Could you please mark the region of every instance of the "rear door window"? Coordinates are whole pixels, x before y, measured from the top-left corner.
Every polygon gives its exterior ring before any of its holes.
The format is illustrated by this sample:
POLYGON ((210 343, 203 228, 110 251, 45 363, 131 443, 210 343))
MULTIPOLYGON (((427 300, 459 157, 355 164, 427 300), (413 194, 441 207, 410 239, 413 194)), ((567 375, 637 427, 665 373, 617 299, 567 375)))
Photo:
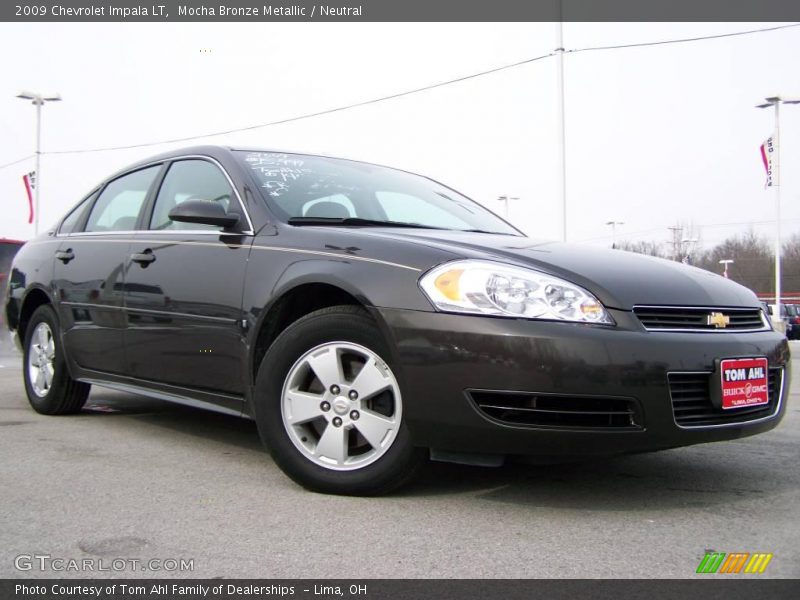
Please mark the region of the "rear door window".
POLYGON ((67 234, 76 232, 77 228, 82 221, 84 215, 87 209, 97 196, 97 192, 90 195, 81 202, 63 221, 59 230, 59 234, 67 234))
POLYGON ((162 165, 155 165, 120 177, 112 181, 104 188, 91 211, 85 230, 87 232, 96 232, 131 231, 135 229, 139 214, 147 196, 148 191, 160 169, 162 165))

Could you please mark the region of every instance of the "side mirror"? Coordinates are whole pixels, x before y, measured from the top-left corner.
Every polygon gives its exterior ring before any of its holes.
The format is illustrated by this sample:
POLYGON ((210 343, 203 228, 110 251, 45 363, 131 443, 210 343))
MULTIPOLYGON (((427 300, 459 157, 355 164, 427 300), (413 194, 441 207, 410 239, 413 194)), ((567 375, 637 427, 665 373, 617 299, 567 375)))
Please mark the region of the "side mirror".
POLYGON ((233 213, 227 213, 220 203, 212 201, 196 199, 190 199, 180 204, 171 210, 168 215, 172 221, 217 226, 226 229, 234 227, 240 221, 240 215, 233 213))

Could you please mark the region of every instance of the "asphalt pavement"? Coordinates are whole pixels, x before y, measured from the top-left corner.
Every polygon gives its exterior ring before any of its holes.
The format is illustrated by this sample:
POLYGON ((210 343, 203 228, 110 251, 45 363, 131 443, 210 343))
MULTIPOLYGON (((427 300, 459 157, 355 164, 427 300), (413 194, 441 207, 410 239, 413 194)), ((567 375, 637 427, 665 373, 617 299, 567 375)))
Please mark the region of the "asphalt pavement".
POLYGON ((800 577, 800 407, 797 382, 793 384, 784 422, 770 433, 741 440, 566 466, 508 466, 498 469, 431 464, 415 483, 392 496, 368 499, 326 496, 306 492, 284 476, 263 450, 252 422, 96 388, 80 416, 48 417, 33 413, 26 401, 21 380, 20 357, 2 335, 0 361, 0 577, 85 577, 93 574, 69 568, 87 558, 101 577, 415 578, 692 577, 705 552, 766 552, 775 555, 763 575, 737 577, 800 577), (175 564, 148 561, 191 561, 192 571, 180 571, 175 564), (142 570, 142 564, 172 568, 158 573, 142 570))

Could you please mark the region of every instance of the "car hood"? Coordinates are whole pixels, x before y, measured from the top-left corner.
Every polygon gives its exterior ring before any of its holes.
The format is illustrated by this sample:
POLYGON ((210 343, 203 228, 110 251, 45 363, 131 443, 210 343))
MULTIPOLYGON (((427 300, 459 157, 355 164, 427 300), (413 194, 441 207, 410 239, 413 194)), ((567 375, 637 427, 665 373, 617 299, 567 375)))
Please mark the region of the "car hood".
POLYGON ((747 288, 713 273, 680 263, 624 251, 554 242, 545 242, 523 237, 438 230, 379 230, 361 229, 360 233, 373 237, 386 237, 420 243, 443 250, 464 258, 480 258, 527 266, 567 279, 593 292, 605 306, 630 311, 634 305, 658 305, 724 307, 760 307, 757 297, 747 288))

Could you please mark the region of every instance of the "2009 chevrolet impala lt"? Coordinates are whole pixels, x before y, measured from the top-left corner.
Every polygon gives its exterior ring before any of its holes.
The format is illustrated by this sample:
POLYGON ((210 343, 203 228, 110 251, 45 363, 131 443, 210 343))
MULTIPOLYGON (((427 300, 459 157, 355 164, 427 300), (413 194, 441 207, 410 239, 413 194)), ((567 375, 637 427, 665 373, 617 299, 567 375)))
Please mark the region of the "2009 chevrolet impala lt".
POLYGON ((363 162, 270 151, 198 147, 157 156, 114 174, 91 192, 52 229, 26 244, 16 256, 6 297, 7 320, 23 348, 24 386, 33 409, 44 414, 72 414, 82 408, 92 384, 253 418, 276 463, 293 479, 311 490, 348 494, 382 494, 407 481, 426 458, 490 465, 512 457, 558 460, 661 449, 748 436, 774 428, 784 415, 790 353, 785 337, 775 331, 753 292, 733 282, 696 268, 624 252, 536 242, 465 196, 428 178, 363 162))

